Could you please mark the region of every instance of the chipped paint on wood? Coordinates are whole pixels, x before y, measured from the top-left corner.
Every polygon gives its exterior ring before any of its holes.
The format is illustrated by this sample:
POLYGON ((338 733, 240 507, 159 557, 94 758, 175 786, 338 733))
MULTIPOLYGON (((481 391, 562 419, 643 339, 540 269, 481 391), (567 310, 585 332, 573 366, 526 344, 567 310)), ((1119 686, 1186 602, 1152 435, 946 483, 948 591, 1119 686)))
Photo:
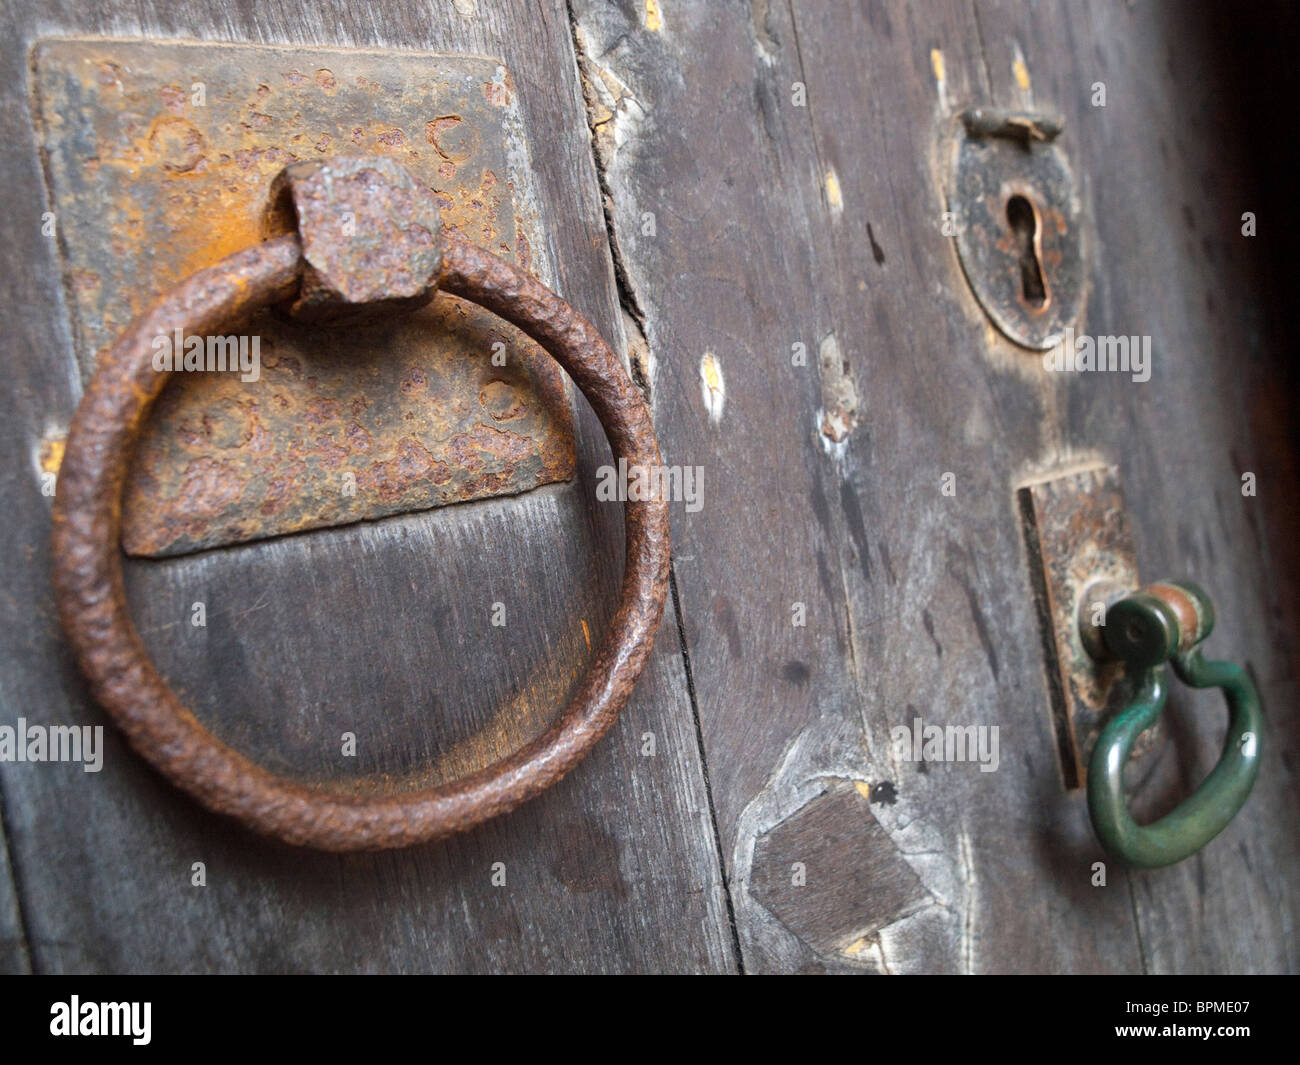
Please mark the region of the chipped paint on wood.
POLYGON ((1022 103, 1028 105, 1030 101, 1032 88, 1030 75, 1026 60, 1019 43, 1012 41, 1012 58, 1011 71, 1022 103))
POLYGON ((725 402, 725 385, 719 361, 712 352, 706 352, 701 361, 700 368, 702 398, 711 422, 716 425, 720 422, 725 402))
POLYGON ((837 217, 842 214, 844 206, 841 186, 837 175, 834 169, 829 169, 825 175, 825 189, 827 202, 833 217, 837 217))
POLYGON ((1013 74, 1019 88, 1026 91, 1030 89, 1030 80, 1027 66, 1022 58, 1017 57, 1013 64, 1013 74))
POLYGON ((40 441, 37 459, 39 468, 42 473, 57 475, 61 465, 66 445, 66 430, 59 430, 48 434, 40 441))
POLYGON ((851 366, 842 353, 835 334, 829 334, 821 340, 819 347, 819 365, 821 373, 822 405, 818 412, 818 431, 823 440, 823 446, 835 449, 833 453, 840 454, 857 422, 858 397, 851 366))
POLYGON ((941 110, 948 110, 948 101, 946 89, 946 66, 943 52, 938 48, 932 48, 930 52, 931 67, 936 86, 939 105, 941 110))

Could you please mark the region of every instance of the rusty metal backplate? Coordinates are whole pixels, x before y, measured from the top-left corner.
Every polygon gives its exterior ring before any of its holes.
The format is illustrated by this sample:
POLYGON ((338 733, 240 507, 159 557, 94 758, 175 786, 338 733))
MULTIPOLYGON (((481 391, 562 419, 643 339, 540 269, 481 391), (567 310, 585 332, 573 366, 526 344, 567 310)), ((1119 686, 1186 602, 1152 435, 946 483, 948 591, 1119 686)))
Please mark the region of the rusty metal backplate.
MULTIPOLYGON (((1139 587, 1136 555, 1116 467, 1098 464, 1071 469, 1021 485, 1017 494, 1042 635, 1054 725, 1057 733, 1062 773, 1067 789, 1085 786, 1086 770, 1096 738, 1112 714, 1131 700, 1134 691, 1119 662, 1098 663, 1087 651, 1080 633, 1080 618, 1093 622, 1095 601, 1103 603, 1139 587)), ((1126 787, 1139 788, 1154 769, 1161 738, 1158 724, 1140 736, 1126 770, 1126 787)), ((1104 611, 1094 615, 1104 621, 1104 611)))
POLYGON ((998 329, 1016 344, 1034 350, 1049 350, 1079 318, 1084 298, 1085 268, 1082 206, 1067 158, 1061 148, 1049 139, 1009 136, 1004 133, 973 132, 967 127, 956 135, 948 196, 949 208, 955 217, 955 242, 962 268, 975 297, 998 329), (1026 276, 1026 252, 1032 261, 1034 284, 1026 276), (1023 213, 1024 225, 1018 224, 1017 207, 1023 213))
MULTIPOLYGON (((289 163, 347 154, 389 155, 435 192, 443 226, 547 279, 521 119, 509 72, 495 59, 385 52, 95 39, 39 41, 32 51, 33 90, 83 381, 93 372, 96 355, 162 291, 191 273, 263 238, 268 194, 274 176, 289 163)), ((164 391, 135 457, 123 504, 123 546, 134 555, 168 555, 525 490, 573 477, 575 458, 569 388, 561 371, 538 346, 485 310, 442 294, 428 308, 375 326, 306 327, 268 314, 245 326, 247 370, 255 336, 259 358, 256 375, 228 370, 177 373, 164 391)))

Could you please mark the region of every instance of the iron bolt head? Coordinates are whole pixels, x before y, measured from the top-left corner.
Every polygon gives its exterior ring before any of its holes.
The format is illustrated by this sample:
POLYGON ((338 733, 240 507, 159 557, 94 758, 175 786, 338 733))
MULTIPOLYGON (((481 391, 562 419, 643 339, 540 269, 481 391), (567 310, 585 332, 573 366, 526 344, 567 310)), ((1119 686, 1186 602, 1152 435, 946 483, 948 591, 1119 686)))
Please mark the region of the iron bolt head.
POLYGON ((397 163, 387 157, 337 157, 324 160, 295 163, 284 169, 273 182, 268 227, 273 233, 298 230, 304 262, 300 292, 287 309, 292 316, 310 322, 383 318, 395 311, 414 309, 432 300, 441 268, 440 216, 434 194, 397 163))

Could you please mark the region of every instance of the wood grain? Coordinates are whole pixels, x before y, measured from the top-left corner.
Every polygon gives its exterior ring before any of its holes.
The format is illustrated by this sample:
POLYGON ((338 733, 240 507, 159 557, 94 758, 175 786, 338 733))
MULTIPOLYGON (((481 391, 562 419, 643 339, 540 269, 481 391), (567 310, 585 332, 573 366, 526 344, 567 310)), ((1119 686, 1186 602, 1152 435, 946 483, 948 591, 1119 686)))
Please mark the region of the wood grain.
MULTIPOLYGON (((679 971, 732 970, 735 962, 675 620, 670 615, 633 701, 615 731, 571 777, 517 814, 442 846, 390 854, 341 858, 295 851, 257 839, 196 807, 162 783, 112 735, 103 772, 82 782, 3 766, 13 858, 20 871, 33 966, 42 971, 679 971), (190 886, 195 861, 206 864, 207 887, 190 886), (494 863, 505 863, 505 886, 491 883, 494 863), (641 755, 647 732, 655 735, 654 757, 641 755)), ((597 423, 583 404, 578 424, 579 476, 570 484, 527 495, 130 567, 128 585, 135 618, 162 670, 218 733, 284 772, 342 780, 361 772, 401 776, 429 765, 438 777, 476 767, 541 729, 579 679, 614 601, 622 562, 619 507, 591 505, 596 467, 609 455, 597 423), (357 733, 357 758, 341 758, 342 732, 357 733), (191 605, 206 603, 207 628, 189 625, 191 605), (489 622, 497 602, 505 604, 505 627, 489 622)), ((621 325, 567 20, 561 6, 480 6, 475 17, 392 2, 385 5, 153 4, 49 5, 40 16, 11 10, 0 75, 5 101, 6 179, 17 192, 7 215, 6 332, 12 379, 3 432, 14 456, 29 456, 43 436, 65 424, 76 398, 75 374, 52 243, 39 235, 43 196, 26 99, 26 50, 37 32, 371 46, 498 55, 513 72, 533 153, 537 199, 548 239, 538 269, 618 343, 621 325)), ((10 556, 25 560, 4 601, 7 706, 40 721, 101 722, 64 654, 48 601, 48 510, 29 457, 9 463, 17 519, 3 530, 10 556)))
POLYGON ((869 798, 852 784, 839 784, 816 798, 755 841, 754 869, 748 885, 754 897, 803 941, 822 953, 837 951, 856 954, 879 929, 904 918, 934 901, 873 815, 869 798))
MULTIPOLYGON (((1229 862, 1241 880, 1240 845, 1262 874, 1247 891, 1216 885, 1220 919, 1207 934, 1180 899, 1195 865, 1131 882, 1112 865, 1105 890, 1091 885, 1100 858, 1081 798, 1061 789, 1027 564, 1017 532, 1013 487, 1027 476, 1082 460, 1121 461, 1146 573, 1220 571, 1237 630, 1217 646, 1224 655, 1268 657, 1261 674, 1291 686, 1294 671, 1266 630, 1287 614, 1274 590, 1237 575, 1253 527, 1290 528, 1286 506, 1235 509, 1227 454, 1262 456, 1247 427, 1261 395, 1244 390, 1223 350, 1230 329, 1208 322, 1204 292, 1180 280, 1204 252, 1189 236, 1179 200, 1199 199, 1206 213, 1236 210, 1230 173, 1205 175, 1157 146, 1185 84, 1151 72, 1152 41, 1130 45, 1129 9, 1101 2, 1069 17, 1057 6, 870 3, 859 5, 678 5, 652 35, 632 12, 575 4, 592 76, 625 85, 623 140, 604 167, 626 304, 639 314, 657 364, 656 409, 666 452, 717 470, 705 510, 680 523, 677 573, 710 776, 748 970, 863 967, 888 971, 1102 971, 1294 969, 1294 948, 1280 931, 1297 909, 1280 869, 1297 867, 1293 842, 1274 838, 1293 819, 1296 789, 1276 747, 1270 784, 1202 863, 1229 862), (979 103, 1062 111, 1085 206, 1092 301, 1082 324, 1101 333, 1154 333, 1162 363, 1152 383, 1054 378, 994 330, 972 298, 942 223, 947 138, 962 107, 979 103), (797 812, 834 777, 890 789, 873 809, 937 903, 885 928, 869 952, 815 951, 751 904, 756 840, 797 812), (914 719, 1001 728, 1000 769, 898 762, 889 730, 914 719), (726 381, 725 408, 715 425, 704 407, 697 366, 711 351, 726 381), (1119 102, 1102 116, 1087 113, 1096 63, 1114 72, 1123 52, 1119 102), (1175 944, 1151 936, 1160 913, 1187 929, 1175 944), (851 433, 825 432, 827 411, 842 413, 852 399, 851 433), (645 238, 641 216, 655 208, 670 220, 645 238), (803 341, 811 354, 805 371, 791 366, 791 343, 803 341), (808 628, 791 627, 791 602, 808 604, 808 628), (1218 499, 1193 492, 1217 468, 1218 499), (1252 919, 1263 933, 1226 940, 1252 919), (1247 839, 1264 833, 1270 857, 1247 839)), ((1175 801, 1211 764, 1221 725, 1214 705, 1171 763, 1184 772, 1152 805, 1175 801)), ((1244 294, 1248 283, 1217 245, 1213 285, 1244 294)), ((1178 11, 1170 5, 1143 12, 1144 34, 1177 33, 1178 11)), ((1249 299, 1212 301, 1249 336, 1249 299)), ((1217 156, 1212 129, 1178 134, 1200 154, 1217 156)))
MULTIPOLYGON (((48 511, 35 476, 40 441, 67 421, 78 389, 53 249, 38 233, 43 194, 25 95, 25 50, 39 30, 469 51, 499 56, 513 71, 530 137, 554 283, 628 352, 632 375, 651 397, 665 462, 704 467, 703 509, 673 505, 675 598, 649 669, 618 728, 570 779, 514 815, 434 849, 344 859, 299 853, 254 839, 179 798, 114 741, 96 781, 0 765, 9 853, 22 914, 0 897, 0 964, 44 970, 608 971, 907 972, 1296 972, 1298 957, 1297 621, 1295 369, 1285 362, 1294 228, 1282 138, 1267 136, 1264 100, 1290 98, 1277 44, 1255 65, 1243 49, 1267 43, 1267 17, 1190 16, 1181 4, 872 1, 857 5, 676 0, 648 27, 641 4, 448 5, 130 4, 103 0, 89 13, 54 4, 36 21, 15 6, 0 54, 5 181, 3 315, 10 382, 0 423, 11 517, 0 533, 14 566, 0 603, 5 713, 58 722, 98 723, 61 648, 48 593, 48 511), (1144 578, 1190 576, 1212 591, 1220 619, 1207 651, 1252 667, 1272 730, 1257 790, 1241 816, 1201 854, 1174 869, 1131 874, 1108 862, 1104 888, 1082 795, 1062 788, 1015 487, 1028 477, 1085 460, 1118 463, 1144 578), (1058 112, 1083 205, 1088 291, 1081 331, 1153 336, 1152 380, 1053 375, 993 329, 971 294, 943 224, 947 149, 960 109, 973 103, 1058 112), (999 728, 999 768, 902 759, 890 733, 916 720, 999 728), (813 893, 784 890, 797 851, 834 870, 813 893), (207 862, 209 887, 188 886, 194 860, 207 862), (1241 237, 1245 210, 1259 212, 1259 236, 1241 237), (489 885, 495 861, 506 862, 507 888, 489 885), (1241 495, 1244 472, 1257 473, 1258 496, 1241 495)), ((222 736, 295 775, 458 773, 535 732, 573 684, 610 607, 620 561, 618 508, 591 506, 592 473, 606 452, 588 411, 580 411, 578 482, 524 495, 131 568, 134 613, 164 671, 222 736), (359 757, 342 765, 334 738, 357 730, 359 757), (206 630, 185 623, 196 599, 209 604, 206 630), (511 619, 503 630, 486 619, 498 600, 511 619)), ((1167 810, 1213 765, 1224 724, 1217 696, 1174 692, 1167 749, 1139 809, 1167 810)))

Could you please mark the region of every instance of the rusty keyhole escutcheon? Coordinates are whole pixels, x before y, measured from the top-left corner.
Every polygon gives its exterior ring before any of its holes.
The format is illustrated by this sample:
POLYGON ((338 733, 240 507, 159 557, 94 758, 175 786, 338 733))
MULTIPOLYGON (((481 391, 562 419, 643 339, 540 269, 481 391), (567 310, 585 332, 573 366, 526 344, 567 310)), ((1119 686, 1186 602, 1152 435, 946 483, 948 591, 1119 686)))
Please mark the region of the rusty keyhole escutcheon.
POLYGON ((977 301, 1000 331, 1017 345, 1033 350, 1051 349, 1081 312, 1084 286, 1084 253, 1080 203, 1067 159, 1057 143, 1061 122, 1043 115, 975 108, 963 113, 955 144, 949 199, 955 245, 964 273, 977 301))

